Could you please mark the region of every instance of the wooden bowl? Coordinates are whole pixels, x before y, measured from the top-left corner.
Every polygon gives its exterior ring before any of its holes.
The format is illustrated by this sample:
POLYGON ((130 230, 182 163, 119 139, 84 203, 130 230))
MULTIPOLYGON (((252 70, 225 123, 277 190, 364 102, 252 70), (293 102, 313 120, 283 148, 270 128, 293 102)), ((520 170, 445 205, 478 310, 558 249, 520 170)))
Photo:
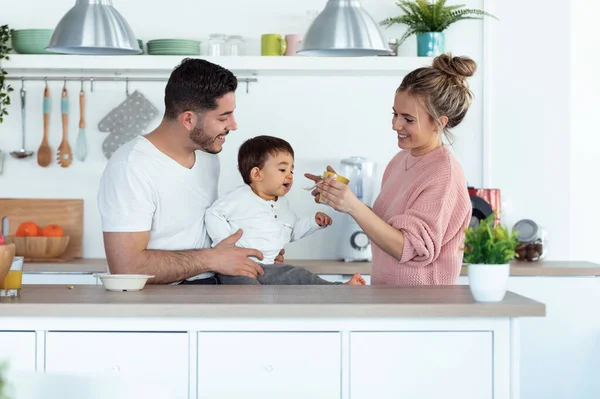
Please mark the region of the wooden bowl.
POLYGON ((5 236, 5 242, 15 244, 16 248, 15 253, 16 256, 23 256, 27 259, 50 259, 60 257, 66 250, 68 246, 70 238, 69 236, 59 237, 27 237, 5 236))
POLYGON ((0 282, 5 278, 9 271, 14 259, 16 246, 12 243, 8 243, 4 245, 0 245, 0 282))

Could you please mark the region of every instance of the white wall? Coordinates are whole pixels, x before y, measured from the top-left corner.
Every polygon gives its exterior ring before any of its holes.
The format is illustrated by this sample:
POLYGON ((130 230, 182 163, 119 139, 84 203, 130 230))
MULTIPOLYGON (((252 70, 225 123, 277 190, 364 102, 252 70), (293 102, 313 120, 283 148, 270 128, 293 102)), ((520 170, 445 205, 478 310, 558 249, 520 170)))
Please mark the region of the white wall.
POLYGON ((600 214, 596 211, 600 194, 600 186, 598 178, 600 153, 600 135, 598 131, 598 106, 600 106, 600 54, 593 49, 600 47, 600 39, 597 35, 596 22, 594 16, 600 14, 600 4, 592 0, 571 1, 571 10, 570 87, 570 144, 571 172, 570 192, 571 196, 571 213, 570 217, 571 253, 573 258, 600 262, 600 253, 597 249, 599 236, 597 227, 600 223, 600 214))
MULTIPOLYGON (((320 209, 301 188, 308 182, 302 177, 304 172, 319 172, 329 163, 337 165, 340 159, 352 155, 364 155, 378 162, 379 174, 397 150, 395 136, 391 128, 391 110, 394 92, 402 76, 377 78, 263 77, 245 93, 245 87, 238 91, 238 107, 236 111, 240 129, 231 135, 222 154, 222 172, 221 189, 226 190, 241 182, 236 170, 236 153, 241 141, 259 134, 277 135, 289 140, 296 150, 296 185, 289 197, 298 213, 302 214, 320 209)), ((283 34, 303 31, 307 25, 307 11, 323 9, 325 0, 281 1, 274 0, 203 2, 184 0, 173 0, 168 3, 157 3, 149 9, 147 1, 137 0, 125 2, 116 0, 115 4, 142 40, 170 37, 200 38, 205 44, 210 33, 240 34, 246 37, 251 55, 258 55, 260 34, 275 32, 283 34)), ((8 158, 0 182, 0 197, 83 198, 85 203, 84 257, 104 257, 101 230, 95 199, 98 181, 106 162, 100 148, 105 135, 97 131, 96 126, 100 119, 125 98, 124 84, 96 83, 92 94, 87 86, 87 134, 91 153, 85 163, 75 162, 67 170, 54 165, 47 169, 38 168, 35 159, 19 161, 8 158)), ((463 125, 455 131, 457 138, 454 149, 466 172, 470 185, 481 185, 482 82, 480 73, 470 81, 476 100, 463 125)), ((3 10, 2 21, 15 29, 32 28, 51 28, 73 4, 74 0, 59 0, 48 2, 39 0, 28 4, 15 2, 3 10)), ((481 35, 483 24, 479 21, 464 21, 447 30, 447 51, 471 56, 479 63, 482 59, 481 35)), ((341 227, 339 223, 326 232, 320 232, 287 248, 289 258, 337 258, 336 249, 329 241, 341 227)), ((43 82, 26 82, 28 95, 27 140, 29 149, 37 149, 42 137, 42 104, 43 82)), ((14 104, 10 109, 10 115, 0 127, 0 149, 6 152, 20 147, 20 119, 18 95, 15 91, 14 104)), ((392 0, 363 0, 363 4, 377 21, 400 13, 392 0)), ((52 81, 53 110, 51 128, 51 144, 56 148, 60 139, 59 97, 62 83, 52 81)), ((131 90, 138 89, 162 112, 163 83, 131 83, 131 90)), ((77 133, 78 106, 76 100, 79 84, 73 81, 69 86, 73 114, 70 121, 70 142, 73 147, 77 133)), ((412 36, 400 50, 401 55, 416 55, 416 39, 412 36)), ((405 27, 394 27, 385 31, 391 37, 400 37, 405 27)), ((469 7, 482 8, 482 0, 466 1, 469 7)), ((159 122, 157 117, 151 128, 159 122)))
POLYGON ((559 259, 580 258, 579 254, 570 252, 570 243, 579 239, 580 235, 573 235, 569 229, 571 219, 570 210, 571 203, 570 182, 575 177, 571 163, 572 129, 569 111, 570 36, 572 26, 580 25, 580 21, 570 22, 569 17, 569 0, 557 1, 550 4, 539 0, 526 2, 515 0, 492 1, 500 21, 492 25, 493 31, 490 47, 493 70, 491 86, 492 129, 491 146, 491 186, 501 188, 504 208, 503 221, 510 225, 522 218, 533 219, 548 230, 548 259, 559 259), (543 8, 543 18, 532 18, 532 14, 538 16, 543 8))

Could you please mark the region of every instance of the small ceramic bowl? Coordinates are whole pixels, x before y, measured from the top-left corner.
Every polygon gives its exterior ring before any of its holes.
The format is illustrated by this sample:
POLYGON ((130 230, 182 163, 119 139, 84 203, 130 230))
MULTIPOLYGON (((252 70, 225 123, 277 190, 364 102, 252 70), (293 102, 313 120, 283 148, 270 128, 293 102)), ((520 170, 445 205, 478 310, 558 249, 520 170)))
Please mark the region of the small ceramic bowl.
POLYGON ((143 289, 148 279, 155 277, 152 275, 130 274, 115 274, 104 273, 100 274, 94 274, 94 276, 100 279, 105 288, 109 291, 116 291, 120 292, 127 291, 139 291, 143 289))

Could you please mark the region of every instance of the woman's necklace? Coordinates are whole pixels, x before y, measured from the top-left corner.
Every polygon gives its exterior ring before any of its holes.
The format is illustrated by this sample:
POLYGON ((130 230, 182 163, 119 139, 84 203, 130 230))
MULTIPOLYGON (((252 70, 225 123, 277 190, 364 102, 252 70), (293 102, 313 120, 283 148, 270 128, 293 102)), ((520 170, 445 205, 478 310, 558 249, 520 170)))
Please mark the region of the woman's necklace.
POLYGON ((409 155, 405 160, 405 171, 407 171, 412 168, 417 164, 423 159, 425 154, 418 157, 418 159, 415 163, 410 166, 408 166, 408 160, 412 155, 412 150, 409 151, 409 155))

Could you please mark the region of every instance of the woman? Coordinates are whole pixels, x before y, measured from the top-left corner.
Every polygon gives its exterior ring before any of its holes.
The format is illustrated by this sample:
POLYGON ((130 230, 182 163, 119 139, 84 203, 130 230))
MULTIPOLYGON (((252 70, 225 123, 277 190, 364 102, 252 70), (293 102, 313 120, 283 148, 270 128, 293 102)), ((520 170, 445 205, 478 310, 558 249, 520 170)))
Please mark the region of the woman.
POLYGON ((442 135, 450 136, 449 128, 458 126, 466 114, 473 98, 466 79, 476 72, 476 63, 468 58, 444 54, 434 59, 432 67, 419 68, 406 75, 395 94, 392 127, 397 134, 398 145, 401 150, 388 164, 383 175, 381 191, 371 210, 353 194, 349 187, 329 177, 323 181, 318 177, 310 174, 304 175, 318 183, 313 195, 321 194, 323 200, 335 209, 353 217, 373 243, 372 284, 407 285, 430 285, 455 284, 461 269, 463 253, 464 231, 470 220, 472 208, 462 167, 443 143, 442 135))

